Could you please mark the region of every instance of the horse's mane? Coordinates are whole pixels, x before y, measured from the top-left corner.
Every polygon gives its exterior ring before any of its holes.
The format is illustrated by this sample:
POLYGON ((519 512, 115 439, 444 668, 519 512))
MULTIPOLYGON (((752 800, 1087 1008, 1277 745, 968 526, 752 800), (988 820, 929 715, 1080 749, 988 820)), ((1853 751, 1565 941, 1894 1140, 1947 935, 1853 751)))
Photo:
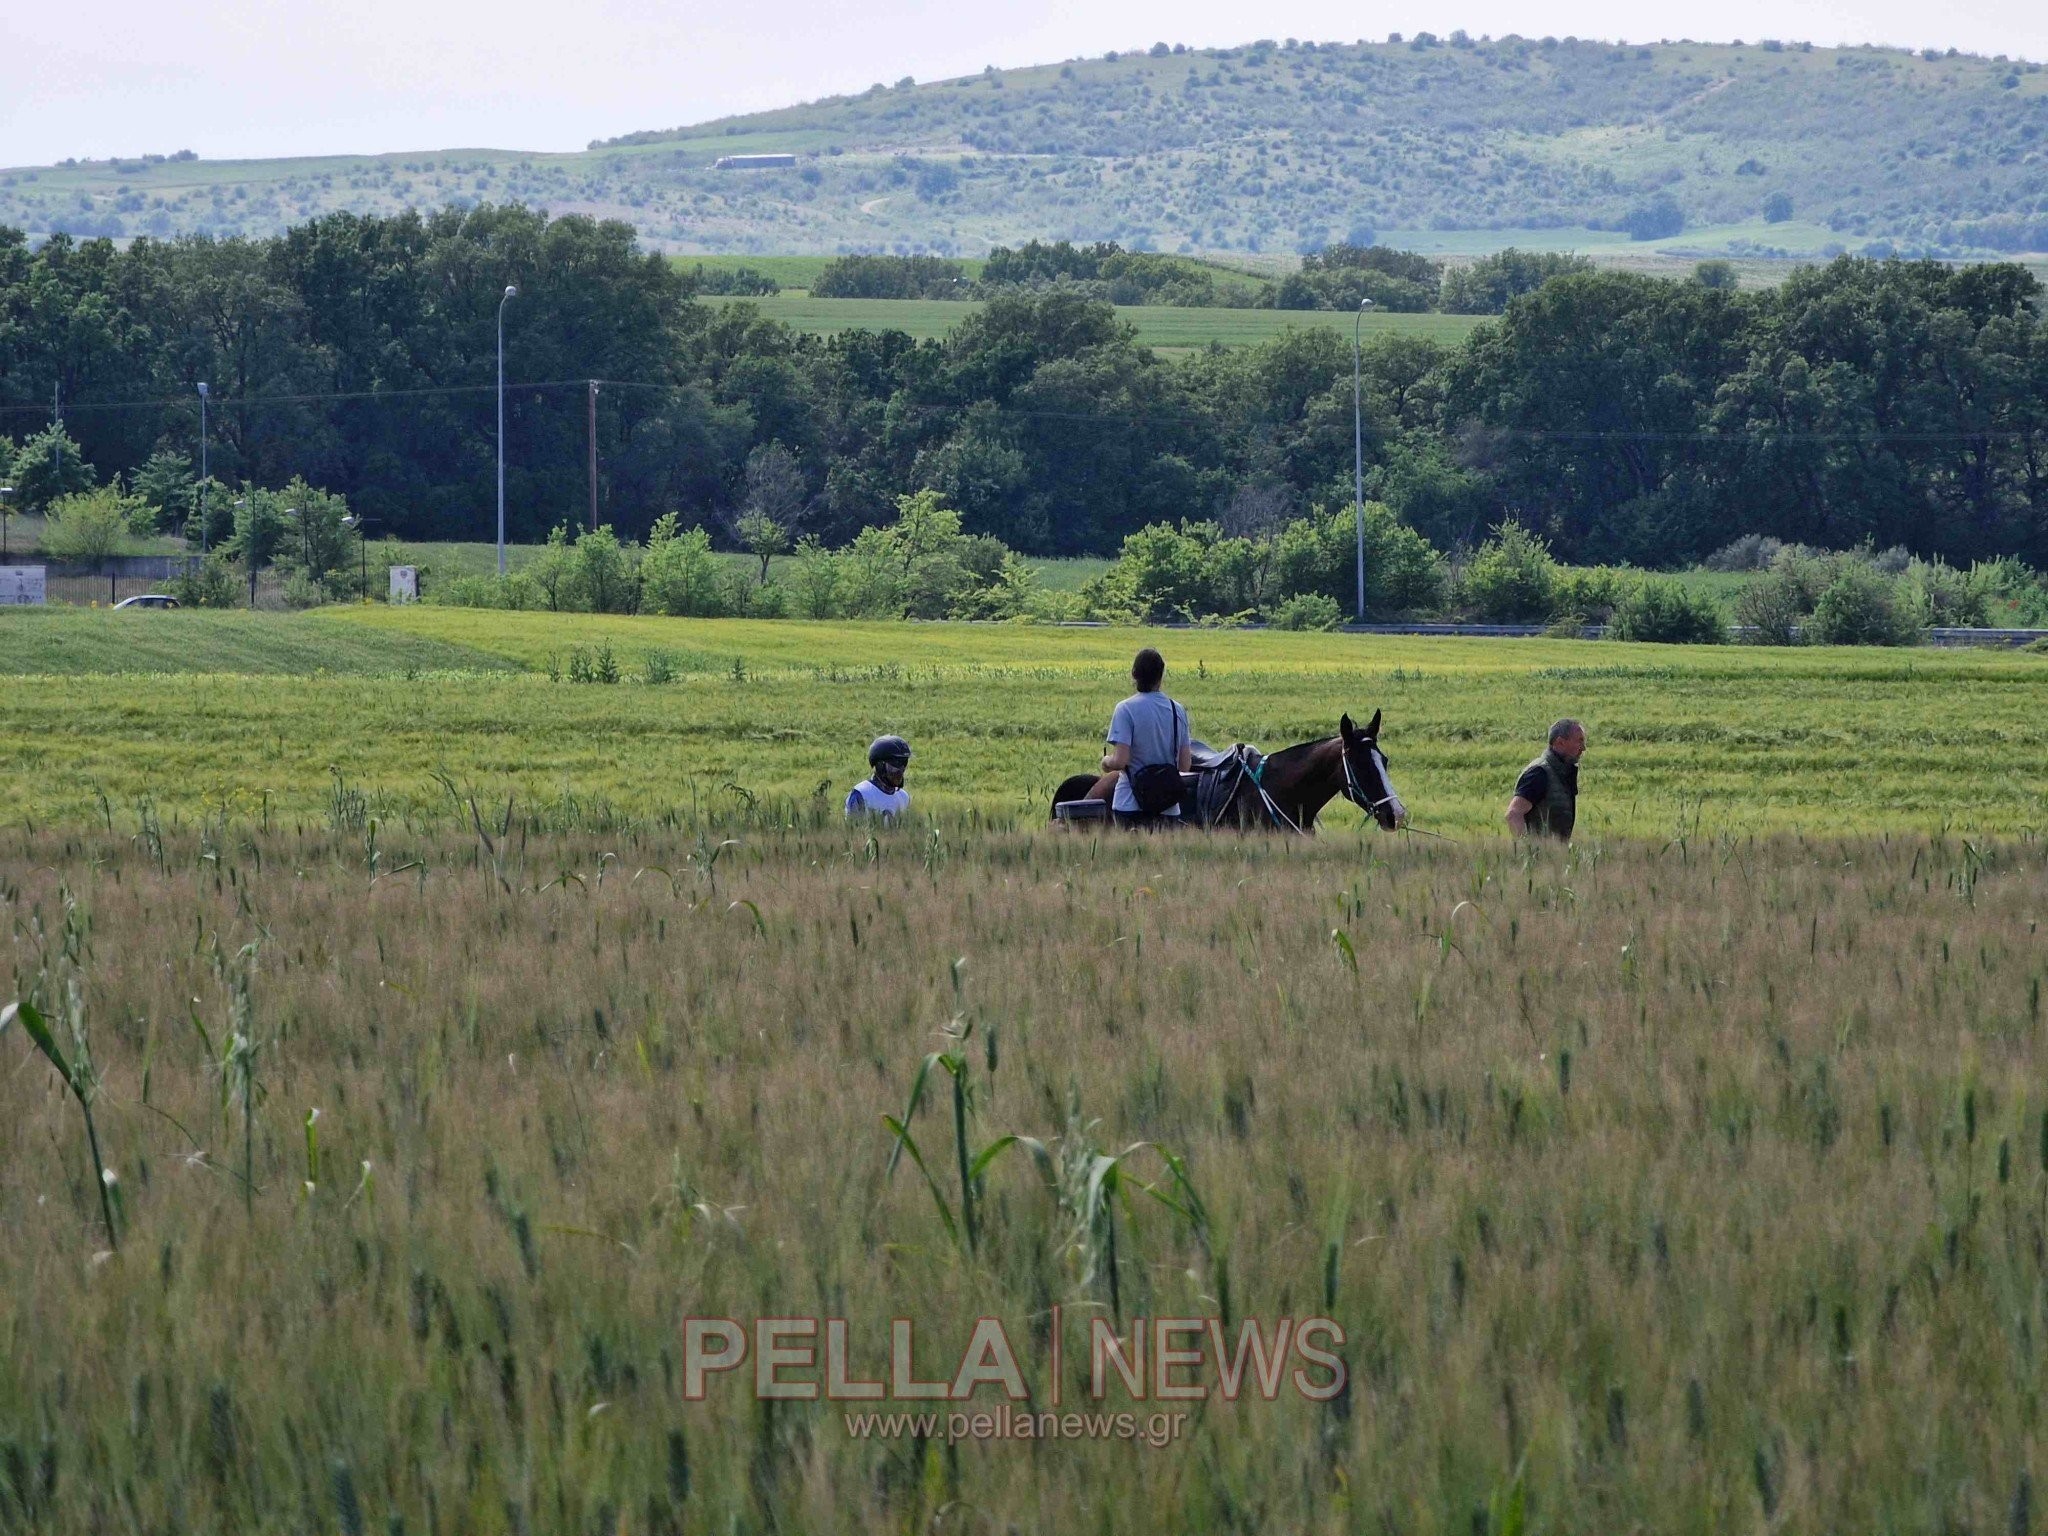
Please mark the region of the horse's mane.
POLYGON ((1267 755, 1266 762, 1270 765, 1286 768, 1295 766, 1298 761, 1306 758, 1316 750, 1339 738, 1333 735, 1291 745, 1267 755))

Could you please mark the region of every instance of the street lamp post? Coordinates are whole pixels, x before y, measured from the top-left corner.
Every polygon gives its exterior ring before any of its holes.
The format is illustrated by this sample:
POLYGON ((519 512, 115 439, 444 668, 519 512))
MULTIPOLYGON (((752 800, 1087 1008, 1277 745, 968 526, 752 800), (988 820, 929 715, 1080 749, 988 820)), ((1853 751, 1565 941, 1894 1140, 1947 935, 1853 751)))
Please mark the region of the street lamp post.
POLYGON ((378 520, 351 513, 343 515, 342 526, 356 532, 359 540, 359 578, 361 585, 361 601, 369 602, 369 590, 367 584, 367 549, 365 528, 367 523, 378 520))
POLYGON ((207 551, 208 434, 207 419, 209 387, 203 380, 197 384, 201 413, 201 471, 199 491, 199 507, 201 527, 202 555, 207 551))
POLYGON ((0 485, 0 563, 4 563, 7 555, 7 535, 8 519, 12 516, 10 503, 15 494, 15 487, 8 485, 0 485))
POLYGON ((497 442, 497 572, 502 579, 506 573, 505 532, 504 458, 504 312, 506 303, 518 294, 517 285, 506 285, 498 311, 497 442))
POLYGON ((1365 533, 1362 493, 1362 445, 1361 368, 1360 362, 1361 348, 1360 329, 1364 314, 1374 306, 1374 300, 1365 297, 1361 302, 1354 324, 1354 500, 1357 548, 1356 555, 1356 622, 1364 624, 1366 616, 1365 533))

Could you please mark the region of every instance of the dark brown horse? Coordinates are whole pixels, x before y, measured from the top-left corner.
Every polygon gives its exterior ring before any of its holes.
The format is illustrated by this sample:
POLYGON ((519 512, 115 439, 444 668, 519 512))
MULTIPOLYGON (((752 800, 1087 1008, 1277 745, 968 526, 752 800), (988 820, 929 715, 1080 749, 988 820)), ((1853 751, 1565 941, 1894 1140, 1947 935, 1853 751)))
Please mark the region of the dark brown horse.
MULTIPOLYGON (((1246 829, 1263 828, 1311 832, 1322 809, 1339 795, 1371 814, 1383 829, 1396 830, 1406 822, 1408 812, 1388 774, 1388 761, 1377 741, 1382 715, 1378 710, 1362 731, 1345 714, 1336 736, 1291 746, 1267 756, 1257 784, 1247 775, 1216 823, 1246 829)), ((1075 800, 1112 798, 1118 774, 1076 775, 1065 780, 1054 794, 1054 804, 1075 800)))

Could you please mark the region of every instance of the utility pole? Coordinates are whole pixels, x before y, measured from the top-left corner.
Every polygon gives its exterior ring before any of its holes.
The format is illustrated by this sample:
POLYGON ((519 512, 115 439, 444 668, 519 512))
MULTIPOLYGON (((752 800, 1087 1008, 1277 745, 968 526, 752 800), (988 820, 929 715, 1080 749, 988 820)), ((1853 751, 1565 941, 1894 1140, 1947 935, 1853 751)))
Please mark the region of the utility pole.
POLYGON ((587 526, 593 529, 598 526, 598 504, 597 398, 599 390, 598 380, 588 380, 588 473, 589 519, 587 526))
POLYGON ((1365 313, 1374 306, 1374 300, 1362 299, 1354 324, 1354 499, 1356 530, 1356 622, 1362 625, 1366 618, 1365 525, 1362 495, 1362 416, 1360 378, 1360 327, 1365 313))
POLYGON ((207 552, 208 439, 207 418, 209 384, 201 380, 197 385, 201 414, 200 435, 201 457, 199 491, 199 518, 201 526, 202 557, 207 552))
POLYGON ((506 573, 504 465, 504 392, 504 306, 519 293, 516 285, 506 285, 498 308, 497 333, 497 572, 501 580, 506 573))
POLYGON ((53 384, 53 413, 55 434, 53 441, 55 475, 54 480, 55 488, 61 493, 62 431, 61 398, 61 380, 53 384))

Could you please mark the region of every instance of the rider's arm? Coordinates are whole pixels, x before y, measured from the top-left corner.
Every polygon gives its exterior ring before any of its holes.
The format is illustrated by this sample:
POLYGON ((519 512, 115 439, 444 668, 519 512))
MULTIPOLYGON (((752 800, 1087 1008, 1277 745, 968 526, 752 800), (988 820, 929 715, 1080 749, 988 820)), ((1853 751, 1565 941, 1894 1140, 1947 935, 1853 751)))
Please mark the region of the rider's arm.
POLYGON ((1131 762, 1131 747, 1134 733, 1128 711, 1121 702, 1114 711, 1108 735, 1107 749, 1101 761, 1102 769, 1105 773, 1116 772, 1126 769, 1131 762))

